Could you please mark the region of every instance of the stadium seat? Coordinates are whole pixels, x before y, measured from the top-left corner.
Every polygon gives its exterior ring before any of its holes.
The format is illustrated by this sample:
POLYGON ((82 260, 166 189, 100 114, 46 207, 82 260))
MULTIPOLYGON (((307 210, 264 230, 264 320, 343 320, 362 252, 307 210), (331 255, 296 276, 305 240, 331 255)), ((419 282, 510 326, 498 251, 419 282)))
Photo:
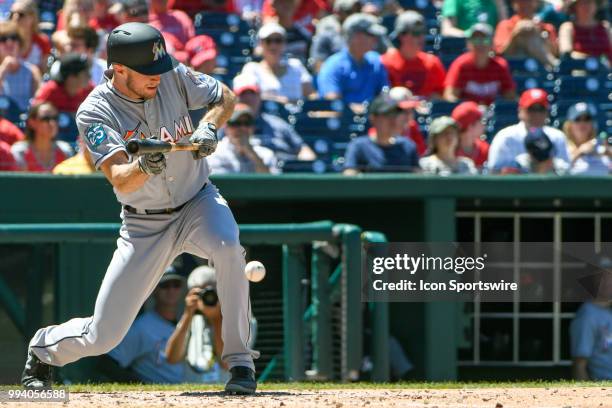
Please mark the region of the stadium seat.
POLYGON ((75 119, 74 115, 70 113, 66 112, 59 112, 58 119, 58 123, 59 131, 57 137, 58 140, 62 140, 72 144, 76 142, 78 135, 78 130, 75 119))
POLYGON ((569 57, 563 57, 560 62, 557 71, 558 75, 565 75, 580 74, 584 75, 585 73, 594 74, 609 71, 609 68, 604 65, 595 58, 577 59, 573 59, 569 57))
POLYGON ((251 29, 250 25, 245 21, 241 19, 239 15, 219 12, 212 12, 208 11, 206 12, 200 12, 194 16, 194 26, 197 32, 204 30, 223 30, 233 32, 237 32, 248 33, 251 29))
POLYGON ((334 112, 342 112, 344 108, 344 103, 340 100, 316 99, 311 100, 307 99, 299 102, 300 110, 304 112, 333 111, 334 112))
POLYGON ((513 76, 518 75, 528 75, 541 77, 545 77, 548 73, 545 67, 536 60, 532 58, 506 58, 511 72, 513 76))
POLYGON ((459 104, 455 102, 449 102, 441 100, 435 100, 430 103, 430 107, 429 116, 432 119, 441 116, 450 116, 452 110, 459 104))
POLYGON ((432 1, 426 0, 399 0, 399 3, 403 9, 409 10, 413 10, 417 11, 423 15, 427 19, 435 19, 437 16, 439 10, 435 6, 432 1))
POLYGON ((280 117, 289 122, 291 115, 295 114, 296 108, 276 101, 270 100, 263 100, 261 106, 261 111, 268 113, 272 115, 280 117))
POLYGON ((204 30, 196 34, 204 34, 210 36, 215 41, 219 54, 229 56, 240 56, 244 57, 252 55, 253 41, 250 35, 230 32, 223 30, 204 30))
POLYGON ((566 75, 558 78, 555 89, 558 100, 569 99, 589 98, 590 101, 597 102, 605 102, 609 100, 609 95, 612 90, 609 82, 604 75, 591 75, 578 77, 566 75))
POLYGON ((436 50, 439 54, 440 57, 456 56, 460 55, 466 51, 466 38, 453 37, 439 36, 437 39, 437 43, 436 50))
POLYGON ((288 160, 286 161, 281 161, 277 164, 283 173, 324 173, 328 171, 329 164, 325 163, 323 160, 307 161, 288 160))
POLYGON ((18 124, 23 121, 25 121, 25 115, 27 112, 21 110, 19 106, 13 99, 9 97, 4 95, 0 95, 0 116, 5 118, 16 124, 18 124))

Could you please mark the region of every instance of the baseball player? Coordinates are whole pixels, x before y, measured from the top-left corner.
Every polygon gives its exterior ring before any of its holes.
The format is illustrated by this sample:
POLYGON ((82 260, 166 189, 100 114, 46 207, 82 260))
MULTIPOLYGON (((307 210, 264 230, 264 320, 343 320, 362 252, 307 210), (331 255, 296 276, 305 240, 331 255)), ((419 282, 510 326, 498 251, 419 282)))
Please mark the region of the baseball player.
POLYGON ((214 263, 222 315, 223 358, 232 375, 225 388, 228 393, 253 394, 256 389, 253 359, 260 354, 248 347, 250 332, 250 306, 248 282, 244 274, 244 251, 239 242, 239 230, 227 203, 208 179, 209 170, 205 157, 215 150, 217 143, 216 131, 232 114, 235 97, 227 87, 209 76, 194 72, 178 62, 167 53, 163 37, 157 29, 143 23, 128 23, 115 28, 109 36, 107 45, 108 61, 113 66, 105 73, 106 81, 95 88, 79 108, 76 117, 80 135, 84 138, 95 165, 109 180, 122 207, 122 221, 117 246, 98 293, 93 316, 72 319, 65 323, 38 330, 30 342, 22 382, 25 387, 39 388, 51 386, 51 366, 63 366, 84 357, 103 354, 115 347, 125 335, 143 303, 155 288, 164 271, 176 256, 184 252, 207 258, 214 263), (126 141, 137 138, 152 138, 164 141, 202 144, 199 151, 146 154, 132 158, 126 151, 126 141), (200 123, 195 126, 190 119, 189 110, 207 107, 207 112, 200 123))

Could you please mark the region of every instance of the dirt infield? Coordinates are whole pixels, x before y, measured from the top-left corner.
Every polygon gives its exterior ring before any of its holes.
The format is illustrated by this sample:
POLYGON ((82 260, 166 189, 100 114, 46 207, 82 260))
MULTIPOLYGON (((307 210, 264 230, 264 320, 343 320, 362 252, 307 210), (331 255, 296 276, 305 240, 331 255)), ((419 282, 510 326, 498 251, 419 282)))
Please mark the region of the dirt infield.
POLYGON ((565 386, 559 387, 525 388, 474 388, 452 389, 378 389, 264 390, 251 397, 225 396, 222 392, 214 391, 132 391, 87 393, 83 392, 71 392, 69 403, 37 404, 0 404, 0 406, 71 407, 181 407, 195 406, 208 408, 261 407, 327 407, 332 408, 373 407, 481 408, 539 407, 554 408, 612 407, 612 387, 578 387, 565 386))

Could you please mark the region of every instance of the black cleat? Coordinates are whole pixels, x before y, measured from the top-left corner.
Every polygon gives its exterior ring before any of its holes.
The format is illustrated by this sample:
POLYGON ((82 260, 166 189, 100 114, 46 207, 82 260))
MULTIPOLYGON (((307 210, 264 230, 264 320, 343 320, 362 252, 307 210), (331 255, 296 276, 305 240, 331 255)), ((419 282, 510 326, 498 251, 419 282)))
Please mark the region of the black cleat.
POLYGON ((230 394, 251 395, 255 393, 257 385, 255 378, 255 373, 252 369, 242 366, 237 366, 230 369, 231 379, 227 383, 225 387, 225 391, 230 394))
POLYGON ((52 385, 52 366, 44 363, 32 352, 31 348, 28 348, 27 360, 21 378, 22 385, 26 388, 38 389, 43 388, 50 388, 52 385))

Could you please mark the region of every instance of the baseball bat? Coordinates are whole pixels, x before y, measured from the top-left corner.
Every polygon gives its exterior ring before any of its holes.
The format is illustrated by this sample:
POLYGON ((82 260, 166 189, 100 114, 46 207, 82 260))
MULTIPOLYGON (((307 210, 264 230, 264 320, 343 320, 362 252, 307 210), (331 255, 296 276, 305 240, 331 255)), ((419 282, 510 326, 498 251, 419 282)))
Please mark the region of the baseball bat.
POLYGON ((185 143, 181 144, 166 142, 154 139, 145 139, 135 140, 137 139, 128 141, 126 148, 131 155, 141 155, 151 153, 162 153, 178 151, 197 151, 200 145, 198 144, 185 143))

